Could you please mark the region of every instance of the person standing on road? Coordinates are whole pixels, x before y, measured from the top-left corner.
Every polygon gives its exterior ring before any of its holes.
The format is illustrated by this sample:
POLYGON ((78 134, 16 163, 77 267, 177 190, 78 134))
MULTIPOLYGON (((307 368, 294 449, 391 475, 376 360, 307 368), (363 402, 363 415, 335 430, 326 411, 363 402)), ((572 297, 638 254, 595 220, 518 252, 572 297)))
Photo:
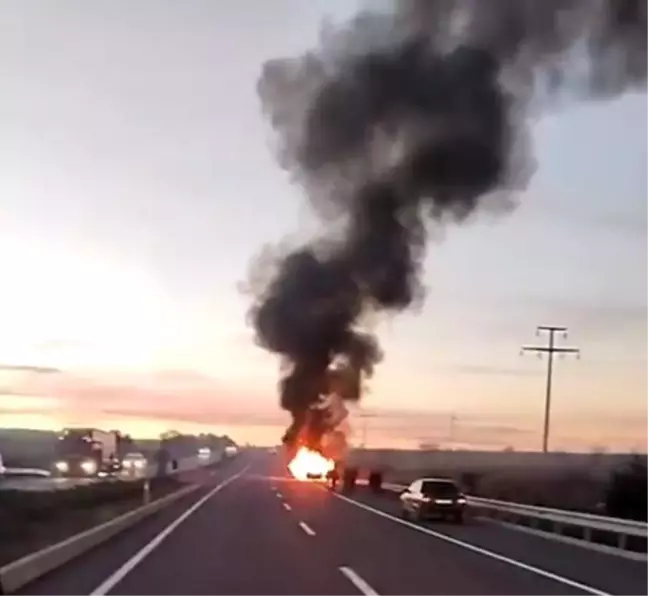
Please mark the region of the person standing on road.
POLYGON ((337 467, 337 465, 335 468, 328 473, 328 478, 332 489, 335 490, 338 482, 339 477, 339 473, 337 467))

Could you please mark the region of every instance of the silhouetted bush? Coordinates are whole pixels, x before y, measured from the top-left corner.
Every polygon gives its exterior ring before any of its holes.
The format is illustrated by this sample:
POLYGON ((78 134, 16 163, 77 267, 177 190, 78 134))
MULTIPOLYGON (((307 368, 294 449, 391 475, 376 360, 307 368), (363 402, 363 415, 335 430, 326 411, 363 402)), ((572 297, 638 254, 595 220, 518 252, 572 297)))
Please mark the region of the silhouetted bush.
POLYGON ((479 487, 482 474, 475 472, 469 471, 471 472, 463 472, 460 476, 460 483, 463 491, 473 495, 478 496, 479 494, 479 487))
POLYGON ((645 458, 637 457, 621 468, 615 471, 611 477, 606 496, 605 505, 607 514, 614 517, 643 521, 647 521, 648 497, 648 479, 646 462, 645 458))

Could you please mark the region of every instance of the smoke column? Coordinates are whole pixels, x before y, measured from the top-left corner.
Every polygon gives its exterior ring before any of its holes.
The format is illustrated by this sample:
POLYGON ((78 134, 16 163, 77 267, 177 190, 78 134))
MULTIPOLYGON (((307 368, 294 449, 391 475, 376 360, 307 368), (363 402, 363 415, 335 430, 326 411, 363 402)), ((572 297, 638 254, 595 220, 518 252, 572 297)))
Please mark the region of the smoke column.
POLYGON ((362 317, 373 312, 399 312, 421 296, 420 275, 428 226, 460 221, 490 204, 513 205, 536 169, 530 149, 528 124, 530 116, 550 107, 552 98, 605 99, 646 86, 646 0, 415 0, 398 3, 391 14, 362 13, 341 29, 323 34, 320 47, 300 57, 271 60, 265 64, 258 84, 259 97, 277 137, 279 162, 305 191, 316 212, 330 225, 331 237, 300 248, 278 260, 270 280, 258 291, 250 315, 260 346, 282 357, 281 405, 294 419, 283 440, 292 444, 302 435, 316 448, 329 427, 326 416, 310 410, 333 385, 346 401, 360 399, 361 378, 370 376, 382 355, 375 337, 361 330, 362 317), (342 362, 341 372, 332 378, 329 369, 334 361, 342 362))

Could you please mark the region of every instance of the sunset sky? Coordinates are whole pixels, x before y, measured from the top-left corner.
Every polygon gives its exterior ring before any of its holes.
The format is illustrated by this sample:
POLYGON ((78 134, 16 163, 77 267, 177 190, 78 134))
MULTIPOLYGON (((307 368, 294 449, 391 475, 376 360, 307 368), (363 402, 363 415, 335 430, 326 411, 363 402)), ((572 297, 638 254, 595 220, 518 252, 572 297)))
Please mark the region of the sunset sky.
MULTIPOLYGON (((276 405, 277 361, 256 347, 245 317, 251 300, 243 291, 250 263, 265 244, 306 237, 316 224, 301 193, 276 163, 255 87, 264 60, 300 53, 315 44, 323 17, 340 20, 353 10, 352 1, 296 0, 216 2, 204 0, 60 0, 56 2, 7 0, 0 4, 0 276, 0 426, 51 428, 77 424, 119 428, 144 437, 170 428, 226 432, 240 441, 276 443, 288 418, 276 405)), ((521 345, 547 341, 534 335, 537 324, 566 325, 571 332, 563 344, 581 347, 582 357, 556 361, 551 447, 558 449, 646 449, 647 107, 643 93, 606 103, 566 105, 542 117, 533 127, 538 170, 519 206, 507 215, 488 215, 449 230, 428 251, 425 278, 428 299, 419 311, 379 323, 378 331, 386 353, 365 400, 368 445, 416 446, 423 441, 494 448, 539 448, 547 361, 519 354, 521 345)), ((360 440, 362 421, 353 414, 354 441, 360 440)))

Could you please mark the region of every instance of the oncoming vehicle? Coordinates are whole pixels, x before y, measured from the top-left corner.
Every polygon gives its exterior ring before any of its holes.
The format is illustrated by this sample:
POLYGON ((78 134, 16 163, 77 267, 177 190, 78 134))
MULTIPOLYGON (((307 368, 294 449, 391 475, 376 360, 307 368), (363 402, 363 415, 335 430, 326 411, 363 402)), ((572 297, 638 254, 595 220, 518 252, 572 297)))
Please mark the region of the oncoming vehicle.
POLYGON ((132 452, 125 455, 122 461, 122 465, 123 471, 131 474, 136 473, 141 473, 145 471, 148 465, 148 461, 142 453, 136 452, 132 452))
POLYGON ((59 436, 56 452, 56 460, 54 464, 54 471, 58 476, 75 477, 90 477, 111 475, 120 471, 122 466, 118 456, 118 434, 113 431, 103 431, 91 428, 66 428, 59 436))
POLYGON ((462 523, 466 499, 453 480, 446 478, 424 478, 413 481, 409 487, 402 492, 400 498, 403 518, 408 519, 422 520, 434 517, 449 518, 458 523, 462 523))

